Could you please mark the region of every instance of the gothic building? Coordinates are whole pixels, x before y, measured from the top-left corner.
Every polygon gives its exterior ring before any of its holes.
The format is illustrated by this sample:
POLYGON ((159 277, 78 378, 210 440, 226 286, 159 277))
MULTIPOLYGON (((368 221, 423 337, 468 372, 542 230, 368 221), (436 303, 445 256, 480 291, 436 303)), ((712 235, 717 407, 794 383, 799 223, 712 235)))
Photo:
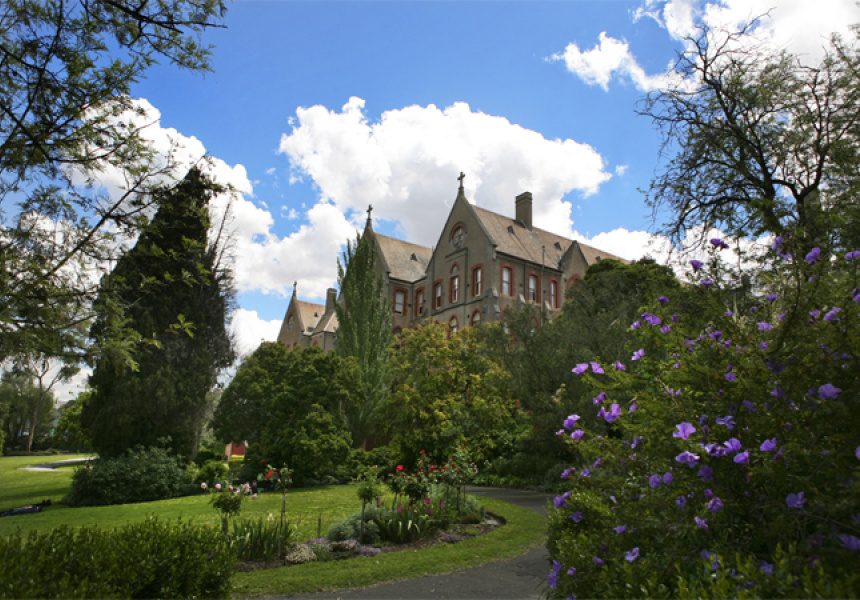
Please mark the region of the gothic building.
MULTIPOLYGON (((434 249, 423 247, 373 232, 369 212, 364 234, 372 233, 377 245, 377 271, 383 278, 392 309, 392 326, 395 332, 430 321, 447 323, 452 330, 502 319, 505 311, 529 304, 539 304, 551 318, 560 312, 566 289, 585 274, 587 267, 604 258, 627 261, 608 253, 532 226, 532 193, 526 192, 516 197, 514 219, 472 205, 465 197, 461 174, 459 192, 434 249)), ((320 346, 327 351, 336 344, 337 318, 334 309, 337 291, 329 288, 325 306, 298 300, 295 288, 277 340, 289 346, 320 346)))

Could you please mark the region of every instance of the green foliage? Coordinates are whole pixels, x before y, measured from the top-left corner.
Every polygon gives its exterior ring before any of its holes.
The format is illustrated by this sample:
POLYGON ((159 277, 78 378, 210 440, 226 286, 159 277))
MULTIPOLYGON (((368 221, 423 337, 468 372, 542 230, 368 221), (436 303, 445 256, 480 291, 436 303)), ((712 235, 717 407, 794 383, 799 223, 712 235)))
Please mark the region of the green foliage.
POLYGON ((399 454, 393 446, 381 446, 368 451, 360 448, 351 449, 343 467, 338 472, 338 477, 345 482, 357 478, 363 470, 369 467, 376 467, 381 478, 394 473, 399 459, 399 454))
POLYGON ((422 539, 436 529, 434 520, 426 515, 409 511, 386 511, 384 515, 377 518, 374 522, 378 526, 380 535, 383 540, 393 543, 408 543, 422 539))
POLYGON ((594 387, 603 418, 567 423, 564 432, 583 431, 579 442, 564 436, 571 447, 569 493, 556 497, 547 547, 560 566, 557 595, 662 597, 743 595, 799 597, 853 589, 858 571, 856 508, 860 499, 858 476, 860 329, 860 265, 854 254, 829 258, 825 249, 820 257, 792 258, 806 242, 781 239, 767 258, 762 287, 738 309, 734 272, 702 271, 690 289, 700 296, 696 315, 677 308, 674 297, 652 307, 636 331, 642 358, 619 370, 600 360, 604 373, 596 373, 590 363, 583 378, 594 387), (563 576, 569 567, 576 567, 576 577, 563 576), (708 556, 704 570, 699 557, 708 556), (626 525, 623 534, 612 530, 626 525))
POLYGON ((338 263, 338 283, 341 293, 341 301, 335 304, 335 308, 338 319, 338 342, 336 352, 341 356, 354 358, 358 368, 358 392, 344 407, 349 428, 355 445, 362 445, 365 440, 376 433, 378 425, 377 412, 388 391, 388 372, 389 346, 391 342, 391 305, 385 293, 385 286, 381 275, 376 273, 377 251, 374 234, 369 215, 364 235, 358 236, 353 246, 347 239, 347 247, 338 263))
POLYGON ((243 478, 254 479, 260 471, 263 459, 272 465, 289 464, 293 472, 294 482, 300 484, 334 474, 349 454, 351 440, 341 409, 356 392, 355 364, 332 353, 325 354, 318 348, 289 350, 279 343, 264 343, 241 364, 233 380, 225 390, 215 412, 213 427, 217 435, 224 441, 241 439, 250 442, 242 473, 243 478))
POLYGON ((407 464, 413 464, 421 450, 438 457, 449 456, 466 440, 476 462, 481 462, 494 454, 499 438, 515 427, 518 412, 510 395, 510 376, 495 361, 488 359, 486 347, 477 337, 473 327, 450 334, 445 324, 429 324, 418 328, 404 331, 399 340, 399 348, 391 356, 392 391, 380 410, 381 422, 393 445, 399 449, 407 464))
POLYGON ((15 449, 24 450, 27 444, 30 432, 29 425, 31 421, 33 408, 37 408, 38 414, 35 435, 36 439, 40 439, 50 431, 53 409, 53 395, 49 394, 40 398, 39 388, 34 384, 31 376, 22 372, 6 371, 0 380, 0 423, 2 427, 0 434, 0 449, 3 449, 4 438, 7 451, 15 449))
POLYGON ((212 528, 196 526, 184 521, 162 522, 155 518, 110 531, 87 527, 75 529, 64 526, 43 534, 31 532, 25 536, 18 534, 0 538, 0 568, 4 573, 0 586, 0 598, 183 598, 196 597, 229 598, 235 557, 218 533, 212 528))
POLYGON ((121 456, 114 458, 100 458, 92 462, 92 468, 78 468, 75 472, 72 481, 72 492, 64 501, 75 506, 95 506, 153 501, 176 497, 188 493, 190 481, 178 458, 165 448, 139 446, 128 450, 121 456))
POLYGON ((229 470, 227 464, 220 460, 210 460, 203 465, 199 470, 193 480, 194 484, 200 484, 205 483, 210 487, 216 483, 227 478, 229 470))
POLYGON ((375 506, 369 506, 363 511, 364 515, 362 519, 362 512, 357 512, 344 519, 333 522, 330 526, 327 533, 327 538, 333 542, 349 540, 356 540, 363 544, 370 545, 374 545, 380 540, 379 527, 375 521, 379 516, 379 512, 375 506))
POLYGON ((97 362, 90 380, 93 392, 82 413, 82 421, 99 456, 116 456, 136 444, 153 445, 161 437, 171 437, 173 450, 188 458, 196 451, 204 422, 211 408, 209 392, 215 385, 218 373, 232 362, 233 351, 226 327, 232 293, 229 276, 218 267, 216 248, 208 246, 208 202, 218 188, 195 167, 176 188, 163 191, 159 198, 160 208, 135 245, 117 264, 111 274, 102 280, 99 303, 102 312, 90 332, 96 340, 113 337, 118 320, 144 338, 151 336, 155 342, 138 345, 135 350, 135 365, 129 365, 121 354, 105 354, 97 362), (119 305, 123 310, 116 316, 110 308, 119 305))
POLYGON ((229 546, 239 560, 256 561, 269 561, 278 559, 282 548, 288 548, 297 541, 297 531, 295 525, 288 521, 281 527, 278 522, 269 515, 268 517, 261 516, 251 519, 234 519, 230 528, 228 539, 229 546))
POLYGON ((60 416, 52 437, 52 445, 57 448, 77 452, 88 452, 92 450, 92 444, 81 425, 81 416, 84 405, 90 396, 90 392, 82 392, 77 399, 68 402, 59 409, 60 416))

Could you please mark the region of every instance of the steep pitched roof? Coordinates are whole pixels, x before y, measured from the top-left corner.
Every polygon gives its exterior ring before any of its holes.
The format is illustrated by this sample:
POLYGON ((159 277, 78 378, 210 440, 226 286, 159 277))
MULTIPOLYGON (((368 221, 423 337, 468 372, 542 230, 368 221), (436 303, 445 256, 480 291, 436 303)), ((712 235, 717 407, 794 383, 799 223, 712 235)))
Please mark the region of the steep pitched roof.
POLYGON ((322 316, 314 329, 313 334, 316 334, 321 332, 336 333, 338 326, 338 321, 336 311, 332 311, 322 316))
POLYGON ((588 265, 591 265, 600 260, 605 259, 613 259, 625 263, 629 263, 629 261, 620 257, 587 245, 580 242, 575 242, 579 247, 588 265))
POLYGON ((300 321, 303 328, 302 333, 309 333, 315 329, 320 319, 326 310, 324 305, 307 302, 299 300, 295 300, 300 321))
POLYGON ((492 243, 496 245, 497 251, 524 259, 537 264, 541 264, 555 268, 560 268, 562 258, 573 242, 567 238, 536 228, 528 229, 523 224, 516 220, 470 204, 481 224, 486 231, 492 243))
POLYGON ((386 236, 374 233, 381 252, 383 261, 388 270, 390 278, 411 282, 424 278, 429 263, 432 256, 432 249, 386 236))

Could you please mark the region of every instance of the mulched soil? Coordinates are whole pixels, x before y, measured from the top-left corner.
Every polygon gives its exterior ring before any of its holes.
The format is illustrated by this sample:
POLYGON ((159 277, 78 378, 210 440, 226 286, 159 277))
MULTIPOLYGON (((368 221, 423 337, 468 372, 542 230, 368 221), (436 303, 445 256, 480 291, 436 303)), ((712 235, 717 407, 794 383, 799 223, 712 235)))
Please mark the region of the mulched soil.
MULTIPOLYGON (((455 524, 445 532, 437 532, 423 539, 403 544, 391 544, 379 547, 382 554, 394 552, 399 552, 412 550, 417 551, 440 544, 457 542, 451 541, 445 541, 442 534, 446 533, 468 539, 489 533, 504 524, 504 518, 487 512, 487 518, 495 521, 495 523, 467 524, 455 524)), ((239 561, 234 569, 240 572, 248 572, 282 567, 291 565, 284 565, 283 561, 277 560, 273 561, 239 561)), ((358 557, 356 553, 338 553, 332 552, 330 560, 345 560, 358 557)))

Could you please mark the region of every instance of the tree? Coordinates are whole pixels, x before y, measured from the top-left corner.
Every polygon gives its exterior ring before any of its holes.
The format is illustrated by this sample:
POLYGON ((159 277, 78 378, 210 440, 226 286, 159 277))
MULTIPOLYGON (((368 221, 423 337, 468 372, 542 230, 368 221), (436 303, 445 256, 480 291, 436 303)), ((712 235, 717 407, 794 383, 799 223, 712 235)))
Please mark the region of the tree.
POLYGON ((377 431, 377 409, 389 390, 387 381, 388 349, 391 342, 391 307, 386 295, 383 278, 376 275, 376 245, 369 215, 364 234, 357 237, 353 245, 348 240, 346 250, 338 261, 338 282, 342 300, 335 307, 339 323, 337 353, 344 357, 352 357, 357 361, 360 392, 346 408, 347 419, 355 445, 361 445, 377 431))
MULTIPOLYGON (((149 123, 131 98, 132 87, 157 60, 165 59, 179 67, 201 71, 209 70, 210 49, 198 43, 201 31, 217 25, 225 10, 224 0, 162 0, 158 2, 138 2, 130 0, 6 0, 0 10, 0 221, 0 359, 24 351, 51 355, 67 328, 89 320, 96 290, 90 270, 116 258, 124 246, 115 239, 117 234, 134 235, 145 221, 155 190, 171 177, 176 163, 171 157, 157 156, 139 134, 149 123), (102 192, 99 177, 112 170, 122 190, 112 196, 102 192)), ((71 339, 65 339, 66 358, 75 363, 85 348, 71 339)))
POLYGON ((234 378, 224 391, 214 415, 212 426, 217 437, 223 442, 244 441, 250 446, 246 456, 246 475, 253 478, 261 471, 263 460, 274 467, 286 465, 292 470, 297 483, 331 474, 345 459, 352 441, 342 411, 358 392, 358 375, 354 360, 343 358, 334 353, 324 353, 320 348, 290 349, 276 342, 264 342, 239 367, 234 378))
POLYGON ((747 30, 736 33, 715 32, 703 27, 698 36, 687 40, 691 49, 680 56, 675 69, 684 82, 649 96, 641 109, 663 132, 665 149, 678 150, 649 188, 648 201, 656 214, 665 207, 673 214, 664 231, 680 243, 689 229, 703 223, 708 227, 717 227, 733 236, 786 235, 793 233, 803 239, 802 249, 824 244, 829 236, 844 238, 831 240, 840 247, 850 247, 860 239, 857 234, 860 149, 860 73, 857 50, 835 39, 827 56, 818 67, 806 66, 790 54, 752 46, 747 30), (837 225, 854 222, 850 229, 837 225))
POLYGON ((0 421, 2 428, 0 435, 0 450, 2 450, 4 438, 8 447, 28 451, 32 446, 32 440, 41 438, 50 431, 54 405, 54 397, 52 393, 42 393, 38 387, 34 385, 32 375, 21 371, 10 370, 5 372, 0 380, 0 421))
POLYGON ((164 190, 158 199, 160 208, 135 245, 102 280, 98 306, 100 313, 90 335, 107 350, 99 359, 89 380, 93 390, 81 418, 95 450, 102 456, 115 456, 136 445, 152 446, 167 436, 173 450, 186 457, 194 455, 209 407, 209 391, 215 386, 218 372, 232 363, 234 355, 226 327, 234 296, 229 273, 219 263, 218 249, 206 241, 209 229, 208 201, 219 189, 195 167, 176 188, 164 190), (120 346, 137 339, 131 351, 136 363, 129 365, 121 348, 116 350, 118 337, 120 346))
POLYGON ((381 423, 408 463, 413 463, 422 450, 441 460, 452 455, 459 445, 467 441, 474 461, 482 463, 493 456, 506 434, 514 429, 516 409, 510 393, 511 379, 507 372, 487 356, 486 348, 479 342, 474 327, 451 333, 446 324, 428 324, 417 328, 404 331, 398 341, 400 345, 391 357, 392 391, 380 409, 381 423))
POLYGON ((59 410, 59 419, 53 435, 53 447, 68 450, 72 452, 88 452, 92 450, 91 442, 81 427, 81 414, 84 406, 92 392, 86 391, 80 393, 78 397, 61 406, 59 410))

